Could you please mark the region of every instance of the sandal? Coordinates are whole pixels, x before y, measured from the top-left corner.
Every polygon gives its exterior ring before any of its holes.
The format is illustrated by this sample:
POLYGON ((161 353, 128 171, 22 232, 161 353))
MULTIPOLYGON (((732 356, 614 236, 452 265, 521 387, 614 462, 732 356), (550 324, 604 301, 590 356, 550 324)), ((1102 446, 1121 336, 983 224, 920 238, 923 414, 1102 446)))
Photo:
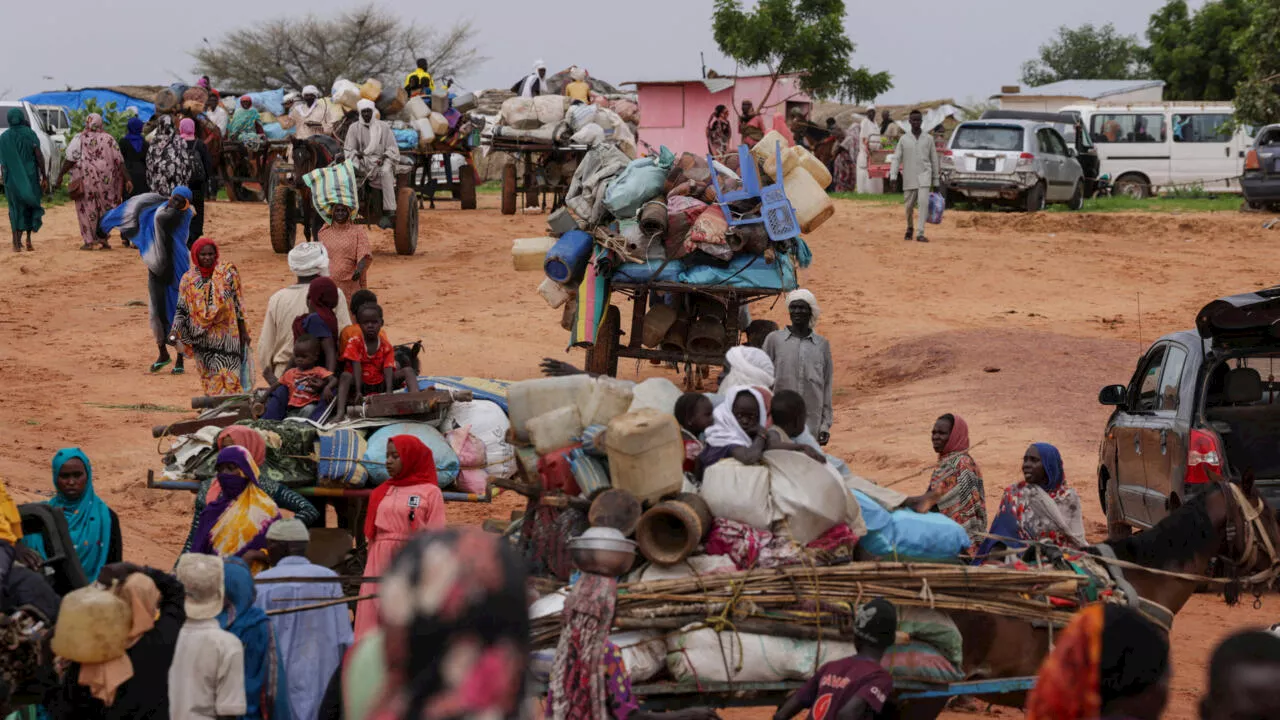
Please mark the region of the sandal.
POLYGON ((177 366, 171 371, 171 375, 185 375, 185 368, 182 366, 177 366))
POLYGON ((82 244, 78 250, 85 251, 96 250, 98 246, 91 244, 82 244))
POLYGON ((169 365, 173 361, 170 359, 166 359, 164 360, 160 360, 152 364, 150 368, 150 373, 157 373, 169 365))

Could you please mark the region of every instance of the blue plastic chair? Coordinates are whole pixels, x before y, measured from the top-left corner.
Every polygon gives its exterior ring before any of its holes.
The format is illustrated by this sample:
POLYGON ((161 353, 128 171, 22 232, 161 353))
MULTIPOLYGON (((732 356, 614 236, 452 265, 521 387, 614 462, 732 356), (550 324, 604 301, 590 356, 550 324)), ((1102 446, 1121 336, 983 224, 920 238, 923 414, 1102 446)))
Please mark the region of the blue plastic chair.
MULTIPOLYGON (((786 196, 782 180, 778 178, 773 185, 760 187, 754 158, 745 144, 739 146, 739 173, 742 183, 742 189, 725 194, 719 185, 713 157, 709 154, 707 158, 718 201, 729 227, 763 223, 771 241, 780 242, 800 236, 800 228, 794 209, 786 196), (729 205, 737 202, 759 198, 761 202, 760 217, 735 218, 729 205)), ((781 142, 775 146, 776 158, 776 168, 782 168, 781 142)))

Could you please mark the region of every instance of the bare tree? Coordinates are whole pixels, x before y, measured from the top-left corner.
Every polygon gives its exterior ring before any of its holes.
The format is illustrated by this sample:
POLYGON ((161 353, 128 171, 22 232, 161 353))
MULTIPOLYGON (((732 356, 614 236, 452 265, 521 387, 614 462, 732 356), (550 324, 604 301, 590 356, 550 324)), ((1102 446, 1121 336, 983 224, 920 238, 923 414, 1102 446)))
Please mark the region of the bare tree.
POLYGON ((460 21, 442 32, 423 27, 371 5, 330 18, 279 18, 230 32, 215 45, 206 46, 193 53, 197 74, 208 75, 218 85, 244 90, 284 87, 297 90, 310 84, 327 91, 339 77, 358 82, 371 77, 387 82, 396 81, 415 66, 415 58, 426 58, 435 78, 458 73, 485 62, 474 45, 476 30, 470 21, 460 21))

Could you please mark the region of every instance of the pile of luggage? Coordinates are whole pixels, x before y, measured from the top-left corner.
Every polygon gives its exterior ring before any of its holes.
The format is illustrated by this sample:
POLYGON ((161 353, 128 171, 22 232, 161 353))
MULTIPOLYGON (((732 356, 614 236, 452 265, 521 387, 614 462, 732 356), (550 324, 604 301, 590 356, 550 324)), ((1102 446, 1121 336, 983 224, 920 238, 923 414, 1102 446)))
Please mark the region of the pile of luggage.
POLYGON ((381 118, 390 123, 396 138, 398 147, 403 150, 450 150, 465 144, 473 145, 473 121, 469 114, 477 105, 476 96, 472 93, 439 83, 431 94, 409 97, 405 89, 397 83, 385 85, 374 77, 359 85, 345 79, 335 80, 331 95, 332 102, 349 113, 355 111, 357 103, 363 98, 373 101, 381 118))

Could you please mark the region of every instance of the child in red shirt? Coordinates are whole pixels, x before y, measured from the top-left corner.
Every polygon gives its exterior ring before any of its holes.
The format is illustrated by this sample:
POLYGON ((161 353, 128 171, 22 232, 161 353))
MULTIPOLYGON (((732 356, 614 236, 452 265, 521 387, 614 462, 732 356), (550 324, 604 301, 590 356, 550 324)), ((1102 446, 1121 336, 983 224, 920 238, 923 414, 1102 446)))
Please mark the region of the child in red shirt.
POLYGON ((304 333, 294 341, 294 363, 280 378, 277 387, 283 385, 289 392, 288 417, 313 417, 322 402, 327 403, 333 396, 337 383, 337 377, 326 368, 320 365, 321 345, 319 339, 304 333))
POLYGON ((376 304, 366 304, 361 306, 355 319, 361 330, 361 336, 349 338, 342 350, 341 358, 346 366, 339 384, 336 419, 345 419, 348 399, 354 403, 360 403, 365 395, 393 392, 396 372, 396 364, 394 348, 381 332, 384 324, 382 308, 376 304))

